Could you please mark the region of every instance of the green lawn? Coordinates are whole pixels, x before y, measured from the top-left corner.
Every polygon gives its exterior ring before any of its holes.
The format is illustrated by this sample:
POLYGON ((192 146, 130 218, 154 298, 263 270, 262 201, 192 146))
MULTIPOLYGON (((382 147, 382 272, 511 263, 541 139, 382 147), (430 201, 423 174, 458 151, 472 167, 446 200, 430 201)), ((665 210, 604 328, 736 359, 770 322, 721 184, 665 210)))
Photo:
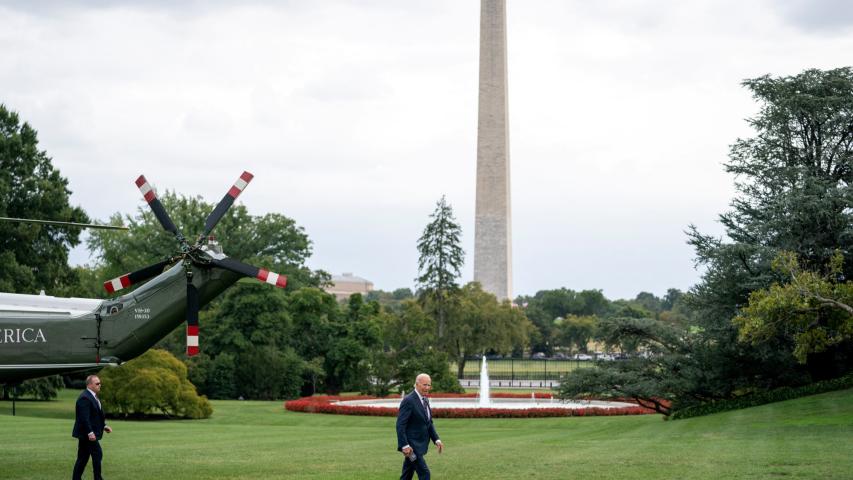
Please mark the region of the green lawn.
MULTIPOLYGON (((662 479, 851 478, 853 470, 853 389, 689 420, 665 422, 658 416, 538 419, 437 419, 437 427, 448 449, 440 456, 433 449, 427 457, 436 479, 662 479)), ((395 451, 394 419, 292 413, 284 411, 279 402, 216 401, 214 418, 202 421, 111 422, 116 431, 102 442, 105 452, 104 475, 109 480, 124 479, 397 479, 402 456, 395 451)), ((76 441, 70 437, 75 392, 63 392, 58 402, 18 402, 18 417, 11 417, 11 402, 0 402, 0 479, 68 479, 75 455, 76 441)))

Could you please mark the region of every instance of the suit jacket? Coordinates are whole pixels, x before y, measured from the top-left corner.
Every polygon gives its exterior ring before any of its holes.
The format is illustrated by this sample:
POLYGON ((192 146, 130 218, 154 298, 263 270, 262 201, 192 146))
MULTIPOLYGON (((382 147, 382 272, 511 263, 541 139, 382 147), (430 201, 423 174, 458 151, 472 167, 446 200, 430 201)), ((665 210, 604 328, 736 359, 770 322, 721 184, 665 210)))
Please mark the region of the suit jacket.
POLYGON ((93 432, 99 441, 102 437, 105 426, 105 416, 103 411, 99 406, 93 394, 86 388, 79 396, 76 402, 75 411, 75 421, 72 433, 73 438, 83 439, 87 438, 89 432, 93 432))
POLYGON ((403 446, 410 445, 418 456, 422 456, 427 453, 429 441, 437 442, 439 438, 433 424, 431 410, 428 420, 426 411, 417 393, 413 391, 403 399, 400 405, 397 418, 396 427, 398 442, 398 451, 402 451, 403 446))

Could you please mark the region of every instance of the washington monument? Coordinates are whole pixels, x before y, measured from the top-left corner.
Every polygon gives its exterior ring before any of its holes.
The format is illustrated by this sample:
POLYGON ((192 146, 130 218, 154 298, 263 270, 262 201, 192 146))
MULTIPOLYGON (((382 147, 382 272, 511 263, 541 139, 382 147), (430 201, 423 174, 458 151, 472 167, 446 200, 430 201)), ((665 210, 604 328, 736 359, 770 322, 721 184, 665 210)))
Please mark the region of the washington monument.
POLYGON ((475 226, 474 280, 481 283, 485 290, 496 295, 499 300, 512 299, 512 273, 510 176, 507 93, 506 2, 502 0, 481 0, 478 130, 475 226))

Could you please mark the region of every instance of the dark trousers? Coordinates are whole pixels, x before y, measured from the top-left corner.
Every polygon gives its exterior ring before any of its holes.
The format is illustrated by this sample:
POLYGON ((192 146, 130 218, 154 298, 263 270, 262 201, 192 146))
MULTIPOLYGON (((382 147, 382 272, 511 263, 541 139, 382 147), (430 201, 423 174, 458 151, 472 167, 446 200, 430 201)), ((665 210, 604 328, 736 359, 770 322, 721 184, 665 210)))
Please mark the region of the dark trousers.
POLYGON ((402 472, 400 479, 403 480, 411 480, 416 472, 419 480, 430 480, 430 471, 422 455, 419 455, 415 461, 411 461, 406 457, 404 457, 402 472))
POLYGON ((103 480, 101 474, 101 464, 103 455, 102 450, 98 441, 89 441, 87 437, 78 439, 78 446, 77 459, 73 471, 72 480, 81 480, 83 472, 87 464, 90 456, 92 459, 93 476, 94 480, 103 480))

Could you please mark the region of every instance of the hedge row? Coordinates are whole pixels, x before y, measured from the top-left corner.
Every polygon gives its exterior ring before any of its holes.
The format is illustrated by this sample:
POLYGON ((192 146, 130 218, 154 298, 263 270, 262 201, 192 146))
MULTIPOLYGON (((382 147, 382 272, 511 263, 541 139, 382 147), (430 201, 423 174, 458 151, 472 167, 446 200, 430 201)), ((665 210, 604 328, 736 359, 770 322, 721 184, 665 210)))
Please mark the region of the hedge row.
POLYGON ((853 388, 853 373, 846 376, 798 387, 784 387, 772 390, 755 393, 731 399, 719 400, 677 409, 670 415, 669 419, 682 419, 746 408, 833 391, 853 388))
MULTIPOLYGON (((638 406, 618 408, 603 408, 593 407, 573 409, 553 408, 511 409, 487 408, 434 408, 433 413, 436 418, 530 418, 553 417, 586 416, 609 416, 655 414, 654 410, 638 406)), ((398 408, 389 407, 375 407, 339 405, 334 402, 341 400, 349 400, 372 399, 377 397, 353 396, 313 396, 285 402, 285 408, 290 411, 312 413, 338 414, 344 415, 385 416, 396 416, 398 408)), ((437 398, 474 398, 477 394, 441 394, 431 396, 437 398)), ((492 395, 493 398, 531 398, 522 394, 501 393, 492 395)), ((550 394, 536 394, 536 398, 551 398, 550 394)))

